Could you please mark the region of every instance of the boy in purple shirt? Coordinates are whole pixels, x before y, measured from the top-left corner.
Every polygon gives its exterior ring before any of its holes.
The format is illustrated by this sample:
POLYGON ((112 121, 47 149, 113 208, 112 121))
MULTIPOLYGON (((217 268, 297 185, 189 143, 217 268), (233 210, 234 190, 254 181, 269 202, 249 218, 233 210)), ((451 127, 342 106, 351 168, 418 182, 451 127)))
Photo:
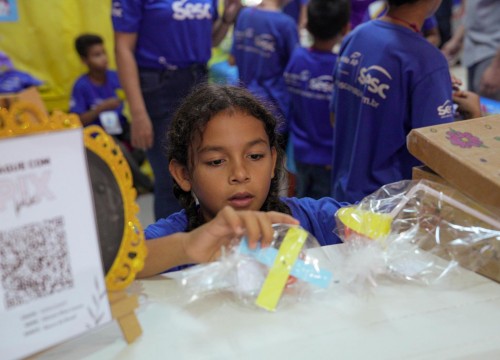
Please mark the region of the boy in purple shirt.
MULTIPOLYGON (((231 55, 233 64, 237 65, 241 83, 257 97, 275 107, 274 114, 283 119, 287 119, 290 103, 290 99, 283 76, 284 70, 290 58, 292 52, 299 42, 297 25, 291 17, 285 14, 281 10, 283 0, 265 0, 257 7, 252 7, 243 8, 239 14, 234 29, 234 37, 231 55)), ((286 124, 280 128, 280 132, 285 134, 288 130, 286 124)))
POLYGON ((140 166, 145 159, 145 155, 143 151, 133 148, 130 144, 130 127, 128 121, 123 113, 124 103, 118 98, 117 91, 122 89, 116 72, 108 69, 108 59, 103 40, 99 35, 91 34, 81 34, 75 41, 75 48, 82 61, 88 67, 88 72, 78 78, 73 87, 70 104, 70 111, 79 115, 81 121, 84 126, 93 125, 101 126, 115 141, 120 148, 131 170, 134 186, 140 191, 153 191, 152 181, 140 170, 140 166))
POLYGON ((333 131, 330 121, 329 104, 333 88, 332 73, 338 56, 331 51, 334 45, 341 41, 342 36, 347 32, 349 20, 349 0, 311 0, 307 8, 308 19, 307 28, 313 39, 311 48, 297 47, 294 51, 284 73, 285 78, 291 98, 290 118, 289 119, 293 151, 295 158, 297 185, 297 197, 311 197, 317 199, 330 195, 330 180, 331 174, 333 131))

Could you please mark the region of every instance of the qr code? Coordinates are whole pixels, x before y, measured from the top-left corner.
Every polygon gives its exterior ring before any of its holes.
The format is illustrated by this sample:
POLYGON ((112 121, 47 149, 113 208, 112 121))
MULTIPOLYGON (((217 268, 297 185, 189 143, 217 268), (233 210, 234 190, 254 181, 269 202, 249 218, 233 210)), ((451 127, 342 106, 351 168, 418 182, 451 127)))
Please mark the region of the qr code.
POLYGON ((0 232, 0 265, 1 279, 4 290, 4 303, 7 309, 27 303, 32 300, 50 295, 73 287, 73 279, 71 271, 64 221, 61 216, 51 219, 0 232))

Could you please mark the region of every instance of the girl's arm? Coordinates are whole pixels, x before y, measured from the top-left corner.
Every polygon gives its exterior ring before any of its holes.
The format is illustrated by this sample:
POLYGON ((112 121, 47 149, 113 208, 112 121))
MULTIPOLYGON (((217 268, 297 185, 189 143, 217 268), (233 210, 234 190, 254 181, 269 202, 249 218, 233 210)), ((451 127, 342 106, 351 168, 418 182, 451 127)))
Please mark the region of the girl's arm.
POLYGON ((269 245, 273 238, 272 223, 298 224, 297 220, 290 216, 282 213, 274 212, 244 211, 237 211, 227 205, 211 221, 188 233, 177 233, 161 238, 146 241, 148 253, 143 270, 136 277, 142 278, 158 274, 176 266, 187 264, 208 262, 216 259, 219 255, 222 246, 227 245, 233 240, 246 233, 250 248, 254 248, 259 240, 263 246, 269 245))
POLYGON ((131 136, 132 146, 141 149, 147 149, 153 146, 153 131, 152 124, 146 109, 143 97, 141 92, 137 65, 134 54, 137 37, 137 33, 129 33, 115 32, 115 54, 119 78, 130 107, 131 117, 131 136))

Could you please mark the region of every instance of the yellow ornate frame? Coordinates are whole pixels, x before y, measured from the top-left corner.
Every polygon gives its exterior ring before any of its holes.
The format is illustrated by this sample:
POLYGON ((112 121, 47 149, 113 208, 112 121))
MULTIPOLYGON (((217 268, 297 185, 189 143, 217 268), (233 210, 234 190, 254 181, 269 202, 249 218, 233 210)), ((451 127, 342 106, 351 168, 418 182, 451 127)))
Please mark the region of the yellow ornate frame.
MULTIPOLYGON (((106 275, 106 284, 108 291, 116 291, 124 289, 134 280, 135 276, 143 267, 147 251, 144 240, 143 229, 137 217, 139 207, 135 201, 136 192, 132 185, 132 178, 130 169, 121 151, 112 138, 107 135, 99 126, 88 126, 83 131, 85 147, 105 161, 113 174, 120 190, 124 206, 124 228, 122 240, 116 257, 110 269, 106 275)), ((19 101, 12 104, 9 109, 0 108, 0 138, 13 137, 51 131, 56 131, 82 127, 78 115, 55 112, 49 117, 35 105, 27 102, 19 101)))

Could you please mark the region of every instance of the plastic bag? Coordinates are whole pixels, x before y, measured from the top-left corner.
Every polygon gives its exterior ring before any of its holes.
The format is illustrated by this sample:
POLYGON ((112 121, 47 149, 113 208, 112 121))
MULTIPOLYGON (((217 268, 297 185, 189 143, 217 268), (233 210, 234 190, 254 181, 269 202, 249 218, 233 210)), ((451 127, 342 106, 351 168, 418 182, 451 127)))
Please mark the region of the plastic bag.
POLYGON ((319 243, 312 235, 299 226, 279 224, 274 226, 274 237, 269 247, 252 249, 248 247, 245 237, 236 240, 228 249, 224 249, 222 254, 218 261, 194 266, 180 272, 176 279, 188 293, 190 301, 197 300, 207 295, 222 292, 227 292, 232 294, 235 300, 242 304, 263 308, 273 312, 278 306, 306 300, 313 294, 329 287, 332 277, 331 272, 322 268, 316 256, 308 250, 315 249, 315 255, 321 250, 319 243))
POLYGON ((337 233, 345 241, 342 274, 338 275, 344 283, 349 283, 358 290, 368 287, 374 287, 381 276, 428 285, 441 283, 460 266, 476 271, 488 262, 500 256, 500 220, 458 192, 448 187, 428 181, 401 181, 383 187, 354 206, 343 208, 336 213, 337 233))

